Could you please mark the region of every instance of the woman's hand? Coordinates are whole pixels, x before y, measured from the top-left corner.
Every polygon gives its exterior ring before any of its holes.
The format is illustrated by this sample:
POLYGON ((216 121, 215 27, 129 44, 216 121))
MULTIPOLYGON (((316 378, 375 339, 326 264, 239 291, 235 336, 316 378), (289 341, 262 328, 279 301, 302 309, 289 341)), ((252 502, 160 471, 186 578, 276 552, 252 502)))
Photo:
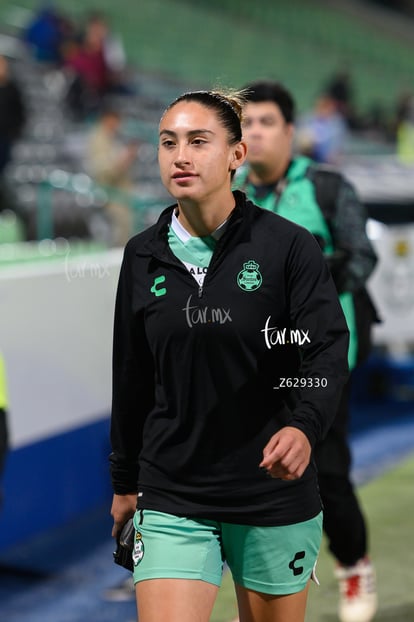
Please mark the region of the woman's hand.
POLYGON ((133 516, 135 512, 137 503, 137 493, 132 493, 130 494, 122 495, 114 494, 111 510, 111 515, 115 521, 112 529, 112 537, 116 538, 127 520, 133 516))
POLYGON ((273 435, 263 450, 263 459, 259 466, 267 471, 271 477, 286 480, 293 480, 301 477, 309 463, 311 454, 311 445, 306 435, 300 430, 294 427, 286 426, 273 435))

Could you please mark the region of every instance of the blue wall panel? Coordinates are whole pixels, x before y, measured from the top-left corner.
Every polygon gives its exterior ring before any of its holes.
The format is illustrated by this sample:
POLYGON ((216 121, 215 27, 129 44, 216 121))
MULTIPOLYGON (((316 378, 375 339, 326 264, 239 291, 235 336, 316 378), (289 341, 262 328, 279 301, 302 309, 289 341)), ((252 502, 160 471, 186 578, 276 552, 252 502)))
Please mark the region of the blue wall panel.
POLYGON ((110 508, 111 493, 108 457, 110 451, 109 438, 109 418, 105 417, 97 422, 14 450, 8 455, 3 480, 3 503, 0 513, 0 551, 4 550, 16 543, 20 543, 31 536, 45 532, 51 528, 62 525, 88 510, 108 502, 108 513, 110 508))

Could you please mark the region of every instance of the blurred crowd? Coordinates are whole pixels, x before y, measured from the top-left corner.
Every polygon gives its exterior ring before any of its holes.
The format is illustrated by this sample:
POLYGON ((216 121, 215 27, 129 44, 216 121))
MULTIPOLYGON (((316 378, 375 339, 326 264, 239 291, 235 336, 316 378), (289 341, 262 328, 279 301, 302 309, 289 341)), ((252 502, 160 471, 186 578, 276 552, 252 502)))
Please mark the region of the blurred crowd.
POLYGON ((414 92, 404 91, 396 96, 394 108, 387 112, 380 102, 373 103, 368 111, 362 112, 358 110, 354 85, 351 72, 346 68, 339 68, 323 85, 315 99, 313 109, 302 115, 297 134, 297 149, 321 163, 340 164, 349 136, 359 136, 367 140, 395 146, 397 154, 403 162, 414 163, 414 132, 409 132, 414 122, 414 92))
MULTIPOLYGON (((49 77, 49 81, 59 93, 58 103, 65 118, 83 128, 83 151, 79 159, 85 173, 97 184, 114 189, 118 196, 110 198, 102 211, 112 231, 109 244, 122 244, 134 230, 128 205, 118 199, 123 194, 129 195, 135 190, 130 170, 137 165, 140 147, 136 140, 127 140, 121 134, 125 111, 113 102, 137 96, 137 85, 133 78, 122 38, 114 32, 106 15, 101 12, 85 13, 78 24, 50 3, 35 11, 21 32, 21 43, 30 62, 39 70, 49 77)), ((318 162, 340 165, 350 139, 355 136, 392 147, 402 163, 414 163, 414 90, 396 94, 394 110, 387 110, 378 103, 362 113, 358 108, 352 72, 346 67, 340 67, 321 85, 315 85, 315 103, 297 119, 295 151, 309 156, 318 162)), ((0 56, 0 220, 3 212, 16 211, 7 182, 7 168, 13 160, 14 148, 30 123, 31 110, 27 103, 26 85, 13 73, 13 59, 0 56)), ((19 225, 22 239, 34 239, 37 233, 23 222, 19 225)))
MULTIPOLYGON (((120 195, 124 192, 124 201, 108 199, 103 207, 109 233, 106 237, 107 243, 115 245, 124 244, 133 231, 128 205, 133 187, 130 171, 137 159, 138 145, 136 140, 126 140, 121 132, 122 120, 122 107, 113 103, 114 99, 134 97, 135 89, 128 71, 126 54, 121 37, 113 33, 105 14, 98 12, 85 13, 79 24, 49 3, 33 13, 20 34, 23 56, 37 74, 40 82, 47 84, 61 115, 80 136, 81 149, 75 155, 84 171, 92 181, 120 195)), ((13 71, 15 58, 0 55, 0 242, 35 238, 37 233, 32 214, 28 214, 20 208, 13 193, 13 183, 8 183, 7 166, 13 162, 13 149, 18 140, 24 137, 34 112, 33 108, 41 106, 41 102, 30 102, 28 83, 13 71)), ((88 229, 77 226, 77 234, 88 235, 88 229)), ((64 135, 61 139, 69 145, 70 137, 64 135)))
POLYGON ((52 6, 47 6, 36 13, 24 32, 24 40, 34 58, 40 63, 60 68, 64 71, 69 84, 66 99, 69 109, 76 118, 82 119, 91 113, 99 111, 104 97, 112 93, 131 93, 132 89, 126 77, 126 55, 121 38, 112 33, 106 17, 103 13, 93 12, 86 15, 84 23, 78 25, 52 6))

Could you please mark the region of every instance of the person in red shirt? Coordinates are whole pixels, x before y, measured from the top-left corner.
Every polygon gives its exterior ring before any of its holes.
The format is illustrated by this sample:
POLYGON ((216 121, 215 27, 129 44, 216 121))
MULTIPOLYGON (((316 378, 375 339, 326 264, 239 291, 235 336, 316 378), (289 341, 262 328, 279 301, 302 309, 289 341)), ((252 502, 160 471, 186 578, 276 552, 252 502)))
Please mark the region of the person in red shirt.
POLYGON ((104 46, 105 32, 100 23, 92 20, 88 24, 84 35, 80 43, 75 43, 67 48, 65 66, 72 81, 68 90, 67 99, 69 107, 75 116, 82 117, 99 110, 104 97, 109 92, 111 84, 111 72, 106 60, 104 46))

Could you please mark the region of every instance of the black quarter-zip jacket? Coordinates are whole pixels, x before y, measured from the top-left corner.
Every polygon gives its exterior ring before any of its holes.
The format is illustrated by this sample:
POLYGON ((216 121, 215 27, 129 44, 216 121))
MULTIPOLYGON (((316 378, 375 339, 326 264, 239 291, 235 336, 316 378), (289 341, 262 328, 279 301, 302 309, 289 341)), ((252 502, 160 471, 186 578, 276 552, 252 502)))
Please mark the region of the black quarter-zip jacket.
POLYGON ((304 431, 312 446, 322 439, 334 417, 342 388, 348 376, 347 360, 348 332, 336 290, 317 242, 308 231, 247 201, 244 194, 235 190, 236 205, 225 232, 216 245, 202 288, 169 248, 167 236, 174 205, 164 211, 155 225, 132 238, 126 246, 119 280, 115 310, 113 357, 113 398, 111 428, 112 452, 110 458, 113 489, 118 494, 138 492, 138 507, 185 516, 256 525, 281 525, 304 521, 316 515, 321 509, 313 460, 301 478, 290 482, 269 478, 259 467, 264 447, 274 433, 287 424, 304 431))

